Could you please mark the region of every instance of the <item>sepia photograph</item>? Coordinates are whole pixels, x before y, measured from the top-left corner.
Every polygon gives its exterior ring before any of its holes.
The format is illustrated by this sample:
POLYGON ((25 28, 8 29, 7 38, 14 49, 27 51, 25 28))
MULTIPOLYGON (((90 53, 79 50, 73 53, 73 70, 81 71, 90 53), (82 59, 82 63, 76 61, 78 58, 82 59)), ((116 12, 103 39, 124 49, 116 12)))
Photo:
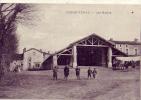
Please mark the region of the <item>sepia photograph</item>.
POLYGON ((140 78, 141 56, 141 5, 113 4, 71 4, 31 3, 0 3, 0 99, 36 99, 59 100, 140 100, 140 78))

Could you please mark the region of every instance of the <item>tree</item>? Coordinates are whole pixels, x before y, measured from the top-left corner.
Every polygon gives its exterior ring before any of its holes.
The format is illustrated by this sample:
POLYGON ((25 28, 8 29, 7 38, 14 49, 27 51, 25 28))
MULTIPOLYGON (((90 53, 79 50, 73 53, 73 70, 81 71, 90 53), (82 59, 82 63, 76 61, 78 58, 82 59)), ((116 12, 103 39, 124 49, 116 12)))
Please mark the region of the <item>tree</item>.
POLYGON ((12 57, 17 51, 18 43, 18 41, 16 33, 17 26, 18 22, 24 21, 29 13, 31 13, 32 9, 31 11, 31 5, 27 4, 13 4, 1 3, 0 6, 0 79, 4 74, 6 70, 8 70, 9 65, 12 57))

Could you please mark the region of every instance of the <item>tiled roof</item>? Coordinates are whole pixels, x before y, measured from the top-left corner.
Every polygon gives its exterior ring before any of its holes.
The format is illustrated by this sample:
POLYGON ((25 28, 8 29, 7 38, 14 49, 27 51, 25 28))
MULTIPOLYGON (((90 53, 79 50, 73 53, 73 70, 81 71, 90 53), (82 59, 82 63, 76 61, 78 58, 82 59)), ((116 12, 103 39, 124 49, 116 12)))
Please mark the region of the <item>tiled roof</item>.
POLYGON ((110 41, 113 42, 116 44, 123 44, 136 45, 141 45, 141 42, 129 41, 110 41))
POLYGON ((50 54, 45 52, 44 52, 35 48, 31 48, 25 51, 26 52, 27 52, 31 50, 35 50, 41 53, 46 54, 50 54))

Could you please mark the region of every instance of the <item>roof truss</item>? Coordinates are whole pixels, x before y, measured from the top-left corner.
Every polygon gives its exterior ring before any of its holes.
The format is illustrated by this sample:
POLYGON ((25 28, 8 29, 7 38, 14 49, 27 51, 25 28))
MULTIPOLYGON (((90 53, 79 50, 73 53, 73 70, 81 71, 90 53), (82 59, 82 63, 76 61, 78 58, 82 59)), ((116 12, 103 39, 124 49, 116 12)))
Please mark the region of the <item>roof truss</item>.
POLYGON ((88 46, 86 45, 90 46, 88 45, 95 45, 93 46, 98 45, 107 45, 109 44, 105 43, 106 42, 101 39, 97 38, 93 36, 94 37, 89 37, 78 42, 77 45, 80 45, 78 46, 83 45, 88 46))
POLYGON ((62 55, 66 56, 70 56, 73 55, 72 47, 68 48, 67 48, 62 51, 61 52, 57 54, 57 58, 58 58, 62 55))
POLYGON ((69 46, 63 49, 56 53, 55 53, 58 57, 62 55, 64 55, 68 56, 73 55, 73 47, 74 45, 79 46, 86 46, 101 47, 113 47, 114 45, 110 42, 99 36, 95 34, 91 34, 93 35, 89 35, 89 36, 75 42, 70 44, 69 46))

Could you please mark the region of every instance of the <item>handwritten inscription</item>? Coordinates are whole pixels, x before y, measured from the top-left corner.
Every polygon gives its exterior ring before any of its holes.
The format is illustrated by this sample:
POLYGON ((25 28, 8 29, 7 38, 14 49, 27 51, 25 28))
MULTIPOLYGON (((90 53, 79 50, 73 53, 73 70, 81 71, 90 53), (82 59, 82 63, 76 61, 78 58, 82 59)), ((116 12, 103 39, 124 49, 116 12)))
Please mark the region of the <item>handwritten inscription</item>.
POLYGON ((68 14, 100 14, 98 15, 103 14, 112 14, 112 12, 110 11, 92 11, 80 10, 76 11, 78 10, 69 10, 65 12, 68 14))

